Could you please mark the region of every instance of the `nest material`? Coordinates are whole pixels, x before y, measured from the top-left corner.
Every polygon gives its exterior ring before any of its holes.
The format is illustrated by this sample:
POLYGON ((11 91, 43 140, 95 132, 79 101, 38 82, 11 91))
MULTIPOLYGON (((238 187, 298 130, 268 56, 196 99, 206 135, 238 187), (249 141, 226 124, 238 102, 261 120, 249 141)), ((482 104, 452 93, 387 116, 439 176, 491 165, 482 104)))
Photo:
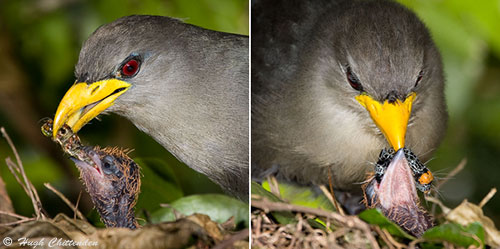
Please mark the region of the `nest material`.
POLYGON ((346 227, 341 227, 335 231, 327 231, 313 227, 309 222, 309 218, 314 217, 309 214, 296 214, 297 224, 278 224, 262 210, 255 210, 252 214, 252 246, 259 248, 267 248, 271 249, 276 248, 364 248, 369 247, 370 241, 365 232, 359 229, 346 227))

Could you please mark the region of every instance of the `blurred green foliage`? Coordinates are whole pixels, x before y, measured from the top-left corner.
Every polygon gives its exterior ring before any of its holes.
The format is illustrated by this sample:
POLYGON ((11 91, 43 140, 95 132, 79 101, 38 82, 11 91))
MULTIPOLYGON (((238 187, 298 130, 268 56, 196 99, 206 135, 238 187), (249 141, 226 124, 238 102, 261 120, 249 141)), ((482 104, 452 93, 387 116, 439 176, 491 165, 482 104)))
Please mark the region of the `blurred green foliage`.
MULTIPOLYGON (((454 207, 464 199, 468 199, 477 204, 493 187, 500 188, 500 49, 500 3, 495 0, 481 0, 477 1, 457 0, 398 0, 415 11, 428 27, 441 53, 444 65, 446 80, 446 93, 449 115, 448 131, 444 141, 433 158, 429 163, 429 167, 437 177, 445 177, 463 158, 467 158, 468 162, 464 170, 446 183, 441 190, 440 196, 448 206, 454 207)), ((498 193, 484 208, 486 214, 500 226, 500 197, 498 193)))
MULTIPOLYGON (((320 208, 326 210, 330 210, 335 211, 335 208, 332 204, 324 194, 318 194, 319 190, 310 188, 312 187, 304 186, 299 186, 295 184, 291 184, 286 182, 279 182, 278 186, 281 199, 286 200, 288 203, 312 208, 320 208)), ((267 180, 262 182, 262 187, 267 191, 271 192, 271 188, 267 180)), ((254 193, 258 195, 258 192, 254 193)))
MULTIPOLYGON (((9 69, 5 76, 0 77, 0 110, 0 126, 5 126, 17 147, 28 176, 37 189, 41 197, 43 206, 52 216, 60 212, 72 213, 59 198, 42 186, 44 182, 49 182, 75 203, 83 186, 78 180, 79 174, 72 162, 64 157, 61 150, 47 138, 43 137, 40 132, 41 119, 45 117, 53 117, 59 101, 75 80, 73 72, 82 43, 98 27, 125 15, 140 14, 163 15, 181 19, 185 22, 213 30, 248 35, 249 26, 248 11, 248 0, 95 0, 88 1, 75 0, 0 0, 0 52, 4 61, 0 66, 9 69)), ((142 215, 151 213, 160 208, 159 203, 170 203, 186 195, 205 193, 222 193, 220 188, 203 175, 194 171, 180 162, 152 139, 139 131, 127 120, 116 115, 110 115, 93 121, 78 133, 86 145, 116 146, 135 149, 130 155, 142 166, 142 190, 136 211, 142 215)), ((32 206, 29 198, 12 176, 3 162, 5 157, 14 155, 3 139, 0 143, 0 175, 5 181, 17 213, 28 216, 33 214, 32 206)), ((80 209, 98 224, 98 218, 92 210, 92 205, 87 194, 83 191, 80 209)))

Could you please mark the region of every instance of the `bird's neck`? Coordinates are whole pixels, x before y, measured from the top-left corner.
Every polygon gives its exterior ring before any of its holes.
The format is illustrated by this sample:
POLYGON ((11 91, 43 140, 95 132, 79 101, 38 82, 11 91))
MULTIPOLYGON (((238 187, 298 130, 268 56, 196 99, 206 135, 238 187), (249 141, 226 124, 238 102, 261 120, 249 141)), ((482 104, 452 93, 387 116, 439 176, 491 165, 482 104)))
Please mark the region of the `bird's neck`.
POLYGON ((101 219, 106 226, 107 227, 123 227, 132 229, 136 229, 139 225, 136 220, 134 212, 135 198, 127 196, 126 197, 110 198, 106 198, 96 196, 92 196, 92 200, 95 206, 101 217, 101 219))
MULTIPOLYGON (((248 105, 236 103, 238 96, 234 93, 225 93, 229 96, 213 97, 216 99, 220 99, 222 103, 205 104, 212 102, 201 94, 191 93, 197 97, 177 100, 151 95, 146 105, 135 103, 130 104, 126 111, 115 111, 131 120, 135 126, 153 138, 179 160, 198 172, 204 174, 230 192, 236 192, 247 193, 247 189, 239 189, 248 186, 246 182, 248 177, 248 105), (154 102, 163 104, 152 107, 154 102), (225 99, 232 104, 224 103, 225 99)), ((225 92, 221 90, 207 95, 211 96, 225 92)))

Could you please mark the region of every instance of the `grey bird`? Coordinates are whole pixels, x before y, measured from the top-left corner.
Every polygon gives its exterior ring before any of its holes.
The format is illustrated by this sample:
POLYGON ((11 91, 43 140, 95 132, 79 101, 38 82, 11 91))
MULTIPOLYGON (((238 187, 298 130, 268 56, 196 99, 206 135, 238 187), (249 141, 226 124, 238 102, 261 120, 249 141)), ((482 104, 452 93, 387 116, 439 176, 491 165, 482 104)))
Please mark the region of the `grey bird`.
POLYGON ((248 194, 248 98, 248 43, 248 37, 203 29, 169 17, 136 15, 124 17, 98 28, 83 45, 75 71, 77 80, 61 100, 54 119, 53 136, 65 123, 76 133, 84 125, 102 112, 111 112, 123 116, 131 121, 142 131, 148 134, 180 160, 197 171, 203 173, 230 193, 246 201, 248 194))
POLYGON ((447 114, 444 95, 444 79, 440 55, 426 27, 414 13, 397 3, 390 1, 328 1, 324 0, 294 1, 255 1, 252 7, 252 135, 252 176, 259 177, 273 172, 279 177, 302 184, 329 184, 328 176, 331 172, 334 188, 360 193, 361 182, 366 179, 367 172, 372 171, 381 149, 393 147, 395 151, 404 147, 410 148, 422 161, 428 160, 444 136, 447 120, 447 114))

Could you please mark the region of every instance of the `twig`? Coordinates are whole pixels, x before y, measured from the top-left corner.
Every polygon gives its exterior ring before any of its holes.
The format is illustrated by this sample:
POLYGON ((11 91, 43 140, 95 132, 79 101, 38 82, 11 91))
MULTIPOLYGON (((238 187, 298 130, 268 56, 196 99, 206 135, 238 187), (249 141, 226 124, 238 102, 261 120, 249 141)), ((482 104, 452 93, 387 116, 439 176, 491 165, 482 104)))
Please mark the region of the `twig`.
POLYGON ((367 237, 371 244, 372 248, 376 249, 380 248, 375 238, 371 232, 369 225, 361 220, 356 216, 343 216, 337 213, 333 212, 326 211, 321 209, 317 209, 295 205, 286 203, 272 202, 265 200, 253 200, 251 204, 253 206, 263 210, 267 213, 271 211, 288 211, 305 213, 312 214, 318 216, 332 219, 344 224, 349 227, 358 229, 363 231, 367 237))
POLYGON ((34 186, 31 181, 28 181, 28 182, 30 189, 32 189, 36 202, 37 206, 40 211, 43 217, 45 211, 42 206, 41 201, 35 187, 34 186))
POLYGON ((481 208, 496 194, 497 190, 496 188, 492 188, 487 195, 483 198, 479 204, 480 209, 481 208))
POLYGON ((323 184, 322 186, 321 184, 320 189, 327 198, 334 206, 339 213, 344 216, 345 216, 345 213, 341 206, 338 203, 334 196, 333 191, 331 192, 329 192, 323 184))
POLYGON ((444 215, 448 214, 451 210, 451 209, 445 206, 438 198, 429 196, 425 196, 425 200, 431 202, 435 205, 439 205, 444 215))
POLYGON ((396 248, 401 249, 399 248, 404 248, 407 246, 396 241, 392 235, 385 229, 381 229, 380 227, 380 229, 387 239, 388 240, 389 240, 392 245, 396 246, 396 248))
MULTIPOLYGON (((435 191, 433 197, 437 199, 438 191, 448 180, 452 178, 461 171, 465 167, 467 163, 467 159, 465 158, 463 159, 462 159, 458 165, 441 181, 437 183, 435 187, 435 191)), ((436 204, 435 202, 432 206, 431 211, 432 215, 435 215, 436 208, 436 204)))
POLYGON ((0 211, 0 214, 6 215, 14 218, 18 219, 18 220, 10 222, 2 223, 0 223, 0 226, 9 226, 19 224, 30 221, 35 220, 35 218, 31 218, 19 215, 14 213, 2 211, 0 211))
POLYGON ((24 187, 23 187, 31 199, 37 219, 45 218, 41 211, 41 206, 40 199, 36 190, 28 179, 25 173, 23 165, 20 157, 12 141, 3 126, 0 130, 2 134, 7 141, 10 147, 13 152, 17 162, 17 165, 12 162, 9 157, 5 160, 11 162, 11 167, 15 165, 14 169, 18 170, 21 174, 23 178, 24 182, 24 187))
POLYGON ((13 213, 10 212, 0 211, 0 214, 7 215, 15 218, 22 219, 29 219, 31 218, 27 217, 13 213))
POLYGON ((223 241, 217 245, 212 248, 215 249, 220 249, 229 248, 233 248, 233 244, 237 241, 242 240, 249 237, 249 229, 244 229, 235 234, 228 239, 223 241))
MULTIPOLYGON (((79 203, 82 195, 82 190, 80 190, 75 206, 76 210, 78 210, 79 203)), ((77 214, 78 213, 74 212, 74 219, 76 219, 77 214)))
MULTIPOLYGON (((24 172, 23 165, 19 155, 16 148, 15 147, 12 141, 6 131, 4 127, 1 127, 0 130, 2 133, 2 134, 7 141, 13 152, 15 156, 17 163, 17 165, 19 165, 21 172, 24 172)), ((26 183, 27 185, 27 182, 26 183)))
POLYGON ((165 203, 161 203, 160 206, 160 207, 164 207, 169 208, 171 209, 174 215, 176 221, 177 220, 181 218, 185 217, 186 216, 174 208, 169 204, 165 203))
POLYGON ((376 226, 375 225, 374 229, 380 236, 380 237, 386 244, 389 248, 389 249, 393 249, 395 248, 393 244, 387 237, 387 236, 380 227, 376 226))
POLYGON ((254 230, 256 231, 255 234, 256 237, 259 237, 260 235, 262 223, 262 217, 261 215, 257 215, 257 220, 254 224, 255 228, 254 230))
POLYGON ((10 157, 7 157, 5 160, 8 167, 8 168, 13 175, 16 180, 23 189, 28 195, 29 191, 22 181, 21 180, 16 172, 17 165, 12 161, 10 157))
MULTIPOLYGON (((475 248, 484 248, 484 245, 482 241, 477 235, 472 233, 470 234, 469 233, 465 233, 464 236, 469 236, 469 234, 477 243, 478 241, 479 246, 475 248)), ((471 247, 473 248, 472 245, 471 247)))
POLYGON ((281 199, 281 196, 277 179, 273 176, 268 176, 267 179, 270 189, 271 193, 272 193, 281 199))
POLYGON ((23 223, 30 221, 36 220, 36 218, 30 218, 26 219, 22 219, 17 221, 5 223, 0 224, 0 226, 8 226, 15 225, 23 223))
POLYGON ((65 202, 74 212, 80 219, 85 221, 86 220, 85 218, 77 208, 77 207, 70 202, 62 193, 57 190, 49 183, 44 183, 44 186, 53 192, 65 202))
POLYGON ((443 180, 437 183, 435 188, 436 190, 440 189, 441 186, 445 184, 448 180, 452 178, 461 171, 465 167, 467 163, 467 159, 465 158, 460 161, 460 162, 443 180))
POLYGON ((345 215, 345 213, 341 205, 340 206, 336 198, 333 188, 333 183, 331 169, 330 167, 328 170, 328 178, 330 191, 335 208, 338 210, 341 215, 345 215))
POLYGON ((416 244, 419 243, 424 242, 425 240, 421 238, 419 238, 410 242, 408 248, 410 249, 414 249, 416 248, 416 244))

